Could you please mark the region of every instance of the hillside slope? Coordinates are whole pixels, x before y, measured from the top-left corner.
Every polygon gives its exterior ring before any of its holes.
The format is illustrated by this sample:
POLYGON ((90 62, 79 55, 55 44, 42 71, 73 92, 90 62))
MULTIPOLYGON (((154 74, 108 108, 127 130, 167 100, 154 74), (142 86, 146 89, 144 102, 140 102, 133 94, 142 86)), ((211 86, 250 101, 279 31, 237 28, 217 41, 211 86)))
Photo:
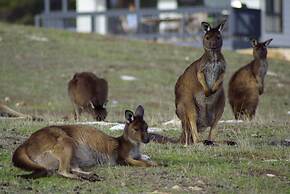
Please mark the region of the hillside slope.
MULTIPOLYGON (((1 39, 0 46, 0 86, 1 90, 0 97, 2 101, 8 96, 11 100, 9 105, 13 106, 18 102, 24 102, 24 106, 20 107, 23 111, 58 115, 70 113, 72 109, 67 94, 67 82, 75 72, 86 71, 91 71, 102 77, 106 78, 109 82, 110 95, 109 112, 118 121, 122 109, 126 107, 134 107, 138 104, 144 104, 147 113, 158 121, 172 118, 175 114, 174 101, 174 86, 178 77, 191 62, 195 60, 202 54, 202 50, 185 47, 179 47, 171 45, 129 40, 111 37, 106 37, 90 34, 80 34, 68 32, 0 24, 0 35, 1 39), (132 81, 124 81, 119 78, 123 75, 135 76, 138 80, 132 81)), ((258 115, 264 118, 272 117, 286 119, 288 110, 290 110, 290 92, 289 88, 290 78, 289 62, 270 60, 269 65, 270 75, 266 77, 266 88, 259 107, 258 115)), ((236 69, 250 61, 251 57, 226 51, 224 54, 228 64, 225 88, 230 75, 236 69)), ((227 107, 224 117, 232 118, 231 111, 227 107)))
MULTIPOLYGON (((209 147, 200 144, 186 147, 179 145, 163 145, 148 143, 142 150, 161 166, 154 168, 138 168, 123 166, 111 167, 103 166, 90 169, 105 179, 96 183, 75 181, 54 176, 35 180, 22 180, 17 175, 26 173, 12 166, 11 157, 14 150, 21 143, 33 132, 47 125, 47 121, 43 122, 0 120, 0 191, 6 193, 38 192, 43 193, 184 193, 285 193, 289 192, 290 175, 289 170, 290 150, 283 142, 290 137, 289 130, 290 92, 289 88, 290 80, 290 64, 284 61, 269 60, 269 74, 266 78, 266 87, 259 106, 257 117, 253 122, 246 122, 239 124, 219 124, 217 140, 227 139, 236 141, 239 145, 234 147, 224 145, 209 147)), ((168 135, 177 137, 180 133, 180 126, 163 126, 161 122, 173 119, 175 114, 174 99, 174 86, 178 77, 191 62, 195 60, 202 54, 202 50, 184 47, 140 41, 135 41, 118 38, 76 33, 9 25, 0 23, 0 101, 8 100, 10 106, 27 113, 35 114, 39 113, 48 118, 53 122, 72 112, 72 108, 67 95, 67 83, 75 72, 86 71, 91 71, 108 80, 109 84, 109 114, 108 121, 124 121, 123 112, 125 108, 134 108, 141 103, 145 108, 145 119, 150 127, 155 126, 170 130, 162 131, 168 135), (135 81, 127 81, 120 78, 125 75, 136 77, 135 81)), ((251 60, 251 56, 240 55, 226 50, 224 54, 228 64, 225 87, 232 72, 251 60)), ((233 119, 232 114, 227 104, 223 119, 233 119)), ((122 131, 113 132, 108 130, 109 126, 95 126, 115 136, 122 131)), ((205 131, 203 138, 207 135, 205 131)))

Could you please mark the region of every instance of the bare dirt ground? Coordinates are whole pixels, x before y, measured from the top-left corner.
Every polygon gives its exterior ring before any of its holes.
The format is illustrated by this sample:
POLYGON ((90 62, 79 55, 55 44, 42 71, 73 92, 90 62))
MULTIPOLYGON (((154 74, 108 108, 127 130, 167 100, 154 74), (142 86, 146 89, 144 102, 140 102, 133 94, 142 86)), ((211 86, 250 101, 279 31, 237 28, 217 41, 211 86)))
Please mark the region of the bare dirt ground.
MULTIPOLYGON (((290 61, 290 48, 269 48, 268 51, 268 58, 274 59, 285 60, 290 61)), ((241 49, 237 50, 238 53, 243 54, 252 55, 252 48, 248 48, 250 49, 241 49)))

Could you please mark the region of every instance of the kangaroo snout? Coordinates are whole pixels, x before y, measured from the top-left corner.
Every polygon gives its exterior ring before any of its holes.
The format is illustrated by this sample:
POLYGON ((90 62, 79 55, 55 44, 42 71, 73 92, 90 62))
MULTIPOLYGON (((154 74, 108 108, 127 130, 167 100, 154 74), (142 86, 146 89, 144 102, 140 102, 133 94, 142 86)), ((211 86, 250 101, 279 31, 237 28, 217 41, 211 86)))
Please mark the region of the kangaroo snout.
POLYGON ((149 143, 150 141, 149 135, 147 133, 147 135, 143 137, 142 142, 145 144, 149 143))

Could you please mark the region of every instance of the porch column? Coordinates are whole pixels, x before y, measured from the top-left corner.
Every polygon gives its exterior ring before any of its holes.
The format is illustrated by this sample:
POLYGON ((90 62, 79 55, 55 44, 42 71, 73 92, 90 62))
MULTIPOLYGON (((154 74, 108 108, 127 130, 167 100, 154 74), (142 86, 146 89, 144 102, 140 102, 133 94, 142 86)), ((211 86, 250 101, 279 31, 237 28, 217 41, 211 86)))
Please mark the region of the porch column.
MULTIPOLYGON (((90 16, 81 16, 77 17, 77 32, 92 32, 94 29, 96 33, 102 34, 106 34, 107 30, 107 25, 106 16, 95 16, 97 17, 93 18, 90 16), (91 23, 95 20, 94 24, 91 23)), ((77 0, 76 3, 76 11, 79 12, 89 12, 106 11, 107 9, 106 0, 77 0)))

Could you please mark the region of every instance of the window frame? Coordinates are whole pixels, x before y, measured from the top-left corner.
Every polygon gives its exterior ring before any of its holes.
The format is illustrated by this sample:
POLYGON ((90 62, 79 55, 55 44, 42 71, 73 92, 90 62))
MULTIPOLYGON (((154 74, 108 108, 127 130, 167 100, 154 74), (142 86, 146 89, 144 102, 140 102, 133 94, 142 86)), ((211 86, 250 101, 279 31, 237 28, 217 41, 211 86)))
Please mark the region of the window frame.
MULTIPOLYGON (((283 33, 284 29, 283 20, 283 2, 284 4, 283 0, 280 0, 280 7, 280 12, 275 12, 274 7, 275 4, 274 1, 279 1, 279 0, 266 0, 265 3, 266 3, 265 8, 265 25, 266 23, 265 31, 268 33, 275 33, 279 34, 283 33), (279 30, 278 28, 276 29, 272 27, 269 30, 267 27, 267 22, 269 16, 272 20, 273 19, 277 17, 280 19, 279 30), (268 3, 271 3, 271 5, 269 6, 268 3), (268 10, 269 7, 272 9, 270 10, 268 10)), ((271 26, 273 26, 272 24, 271 26)))

